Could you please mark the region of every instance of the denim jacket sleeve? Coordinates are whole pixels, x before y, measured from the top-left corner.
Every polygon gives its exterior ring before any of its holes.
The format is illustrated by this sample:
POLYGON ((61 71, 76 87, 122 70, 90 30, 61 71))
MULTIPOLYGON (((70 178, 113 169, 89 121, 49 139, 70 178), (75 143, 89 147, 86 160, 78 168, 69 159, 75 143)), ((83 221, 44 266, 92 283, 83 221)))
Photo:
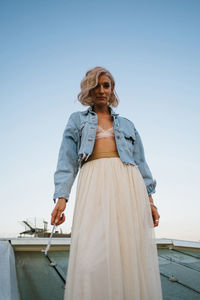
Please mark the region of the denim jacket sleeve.
POLYGON ((136 139, 134 145, 134 159, 138 167, 143 178, 147 189, 148 195, 155 193, 156 182, 157 181, 153 179, 151 172, 145 158, 144 150, 142 142, 139 134, 137 130, 135 128, 135 133, 136 139))
POLYGON ((53 198, 54 202, 56 198, 62 197, 68 200, 71 189, 72 186, 78 172, 78 151, 77 147, 78 141, 78 130, 74 122, 73 114, 72 113, 64 130, 62 141, 59 152, 58 159, 57 168, 54 177, 55 190, 53 198))

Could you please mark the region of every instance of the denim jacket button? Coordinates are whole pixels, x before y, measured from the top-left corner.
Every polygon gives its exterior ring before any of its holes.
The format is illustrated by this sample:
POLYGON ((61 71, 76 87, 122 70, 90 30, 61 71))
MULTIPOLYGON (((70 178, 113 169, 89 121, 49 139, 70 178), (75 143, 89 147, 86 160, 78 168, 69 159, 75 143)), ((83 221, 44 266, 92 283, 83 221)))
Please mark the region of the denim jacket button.
POLYGON ((96 129, 94 127, 90 127, 90 129, 96 129))
POLYGON ((120 139, 120 136, 118 134, 117 139, 120 139))
POLYGON ((93 141, 93 139, 89 138, 88 141, 93 141))

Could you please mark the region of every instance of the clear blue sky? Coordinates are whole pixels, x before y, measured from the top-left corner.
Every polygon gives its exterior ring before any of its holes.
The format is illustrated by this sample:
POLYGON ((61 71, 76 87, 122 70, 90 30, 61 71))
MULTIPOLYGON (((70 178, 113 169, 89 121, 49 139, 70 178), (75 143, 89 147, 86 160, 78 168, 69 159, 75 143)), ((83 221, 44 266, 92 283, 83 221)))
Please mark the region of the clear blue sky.
MULTIPOLYGON (((87 109, 77 102, 77 95, 80 90, 80 82, 88 69, 100 65, 110 70, 116 81, 116 90, 120 100, 117 112, 133 121, 142 138, 148 163, 157 182, 157 191, 154 197, 161 216, 160 226, 156 230, 156 236, 192 240, 200 240, 199 226, 200 197, 199 188, 199 156, 200 150, 199 133, 200 129, 199 118, 200 103, 199 90, 200 68, 200 4, 198 0, 187 1, 183 0, 153 1, 53 1, 49 0, 37 1, 2 1, 0 3, 0 99, 1 145, 0 149, 1 165, 1 203, 0 236, 14 236, 24 229, 18 222, 24 219, 36 217, 50 222, 50 215, 54 205, 52 200, 53 190, 53 175, 56 167, 57 157, 63 131, 68 118, 73 111, 87 109)), ((71 228, 76 188, 75 182, 66 211, 67 220, 61 227, 63 231, 69 232, 71 228)))

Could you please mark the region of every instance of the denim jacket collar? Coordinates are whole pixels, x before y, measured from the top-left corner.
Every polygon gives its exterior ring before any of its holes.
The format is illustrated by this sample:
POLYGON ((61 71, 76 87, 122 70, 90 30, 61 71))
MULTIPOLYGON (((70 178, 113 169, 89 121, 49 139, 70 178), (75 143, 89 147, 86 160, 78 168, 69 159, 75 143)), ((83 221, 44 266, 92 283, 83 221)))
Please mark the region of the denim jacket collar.
MULTIPOLYGON (((87 110, 83 111, 83 115, 84 113, 85 115, 89 113, 93 113, 92 114, 94 113, 93 106, 90 106, 87 110)), ((120 114, 115 113, 115 112, 111 107, 110 105, 109 108, 109 109, 112 116, 117 116, 120 114)))

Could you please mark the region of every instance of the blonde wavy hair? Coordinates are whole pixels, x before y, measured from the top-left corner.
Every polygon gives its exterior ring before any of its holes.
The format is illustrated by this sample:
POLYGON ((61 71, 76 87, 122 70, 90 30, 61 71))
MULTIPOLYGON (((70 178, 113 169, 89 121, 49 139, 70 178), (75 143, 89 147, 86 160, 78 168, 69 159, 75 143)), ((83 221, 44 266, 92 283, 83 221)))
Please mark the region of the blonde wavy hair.
POLYGON ((115 81, 113 77, 109 71, 102 67, 98 66, 87 71, 85 76, 81 82, 80 87, 81 87, 81 91, 78 95, 78 99, 82 105, 88 106, 92 106, 93 104, 93 100, 90 94, 90 91, 95 88, 98 84, 98 79, 100 75, 106 75, 110 78, 111 82, 111 85, 113 89, 113 93, 112 93, 108 103, 108 105, 115 107, 117 107, 119 100, 117 95, 114 89, 115 87, 115 81))

